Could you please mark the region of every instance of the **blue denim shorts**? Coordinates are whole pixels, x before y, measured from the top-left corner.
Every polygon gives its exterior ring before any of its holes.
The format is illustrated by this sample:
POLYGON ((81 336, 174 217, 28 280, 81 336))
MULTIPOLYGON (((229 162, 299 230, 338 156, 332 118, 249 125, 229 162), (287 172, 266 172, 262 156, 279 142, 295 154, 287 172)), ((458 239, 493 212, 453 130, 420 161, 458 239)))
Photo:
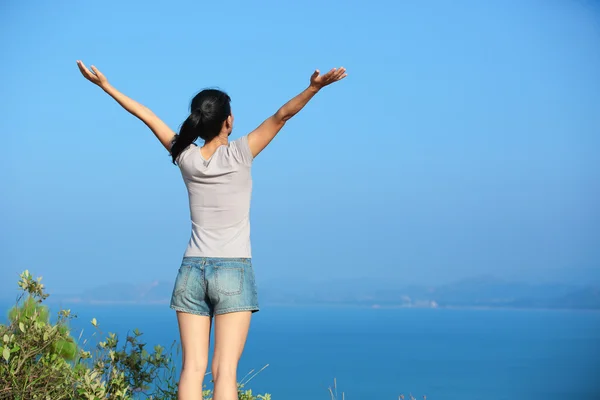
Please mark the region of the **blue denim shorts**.
POLYGON ((184 257, 175 282, 170 305, 172 309, 182 312, 205 316, 210 316, 234 312, 245 311, 257 312, 259 308, 257 291, 251 259, 247 258, 218 258, 196 257, 184 257))

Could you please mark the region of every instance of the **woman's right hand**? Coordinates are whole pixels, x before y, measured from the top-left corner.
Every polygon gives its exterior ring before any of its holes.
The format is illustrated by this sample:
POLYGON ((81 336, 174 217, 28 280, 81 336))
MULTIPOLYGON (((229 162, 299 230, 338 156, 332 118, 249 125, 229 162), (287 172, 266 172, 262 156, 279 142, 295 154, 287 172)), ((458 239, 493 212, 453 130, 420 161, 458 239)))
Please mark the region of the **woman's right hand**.
POLYGON ((310 86, 305 90, 282 106, 274 115, 268 118, 257 128, 248 135, 248 143, 251 153, 255 157, 266 147, 283 127, 287 121, 299 112, 310 100, 314 96, 324 87, 338 81, 342 80, 347 76, 345 67, 335 68, 322 75, 317 69, 312 75, 310 81, 310 86))
POLYGON ((343 79, 347 76, 345 67, 338 68, 334 68, 325 74, 321 75, 319 70, 316 70, 311 77, 310 82, 310 87, 317 91, 330 84, 339 81, 343 79))
POLYGON ((93 65, 91 66, 92 72, 85 66, 81 60, 78 60, 77 63, 80 71, 85 78, 91 82, 104 89, 108 87, 109 85, 107 78, 93 65))

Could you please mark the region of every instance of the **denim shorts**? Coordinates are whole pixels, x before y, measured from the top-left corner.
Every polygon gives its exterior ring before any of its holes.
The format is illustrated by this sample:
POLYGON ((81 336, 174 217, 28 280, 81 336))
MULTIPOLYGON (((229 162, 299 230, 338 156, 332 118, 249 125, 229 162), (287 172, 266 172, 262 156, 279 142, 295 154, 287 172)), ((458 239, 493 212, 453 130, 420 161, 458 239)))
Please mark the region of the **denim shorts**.
POLYGON ((174 284, 170 307, 175 310, 188 313, 205 316, 210 316, 234 312, 245 311, 257 312, 259 310, 256 284, 251 259, 247 258, 219 258, 197 257, 184 257, 174 284))

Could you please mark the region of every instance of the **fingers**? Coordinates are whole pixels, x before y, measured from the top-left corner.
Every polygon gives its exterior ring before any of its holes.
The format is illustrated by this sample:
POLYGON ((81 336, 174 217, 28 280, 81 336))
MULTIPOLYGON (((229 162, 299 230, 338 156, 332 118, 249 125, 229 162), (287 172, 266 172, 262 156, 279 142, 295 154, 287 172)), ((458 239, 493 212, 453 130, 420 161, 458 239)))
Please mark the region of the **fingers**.
POLYGON ((82 61, 78 60, 77 63, 78 66, 80 71, 85 78, 89 80, 92 80, 92 74, 83 63, 82 61))
POLYGON ((88 74, 90 73, 86 66, 84 65, 82 61, 78 60, 77 63, 77 64, 79 68, 82 73, 88 74))
POLYGON ((103 75, 102 74, 93 64, 91 67, 91 68, 95 75, 99 77, 103 75))
POLYGON ((346 70, 344 67, 340 67, 334 75, 334 81, 338 81, 346 77, 347 76, 346 71, 346 70))
POLYGON ((77 61, 77 65, 81 73, 85 76, 86 76, 87 69, 83 63, 79 60, 77 61))
POLYGON ((323 77, 326 83, 329 84, 340 80, 346 77, 347 76, 346 71, 347 70, 343 67, 338 68, 334 68, 330 71, 323 77))
POLYGON ((334 75, 336 72, 336 68, 333 68, 323 76, 323 78, 325 81, 329 81, 334 75))
POLYGON ((347 76, 345 67, 338 68, 333 68, 323 75, 319 75, 320 73, 317 68, 311 77, 311 81, 312 80, 318 81, 325 85, 341 80, 347 76))
MULTIPOLYGON (((84 77, 94 83, 98 82, 98 78, 95 73, 93 73, 89 70, 81 60, 76 61, 78 66, 80 70, 80 71, 84 77)), ((92 67, 92 68, 96 73, 97 69, 93 66, 92 67)))

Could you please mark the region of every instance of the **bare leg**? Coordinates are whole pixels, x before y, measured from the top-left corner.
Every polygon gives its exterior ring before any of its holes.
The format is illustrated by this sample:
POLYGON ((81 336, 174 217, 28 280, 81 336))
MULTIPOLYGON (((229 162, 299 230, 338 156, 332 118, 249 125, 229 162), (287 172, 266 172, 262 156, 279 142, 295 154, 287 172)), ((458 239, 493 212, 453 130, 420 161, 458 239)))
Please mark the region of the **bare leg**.
POLYGON ((203 380, 207 369, 211 322, 210 317, 191 314, 181 312, 177 312, 178 321, 183 352, 183 363, 178 390, 178 400, 198 400, 202 399, 202 394, 203 380))
POLYGON ((249 329, 251 318, 251 312, 235 312, 215 316, 215 347, 212 365, 212 373, 214 381, 214 400, 237 400, 237 371, 238 363, 243 351, 249 329))

